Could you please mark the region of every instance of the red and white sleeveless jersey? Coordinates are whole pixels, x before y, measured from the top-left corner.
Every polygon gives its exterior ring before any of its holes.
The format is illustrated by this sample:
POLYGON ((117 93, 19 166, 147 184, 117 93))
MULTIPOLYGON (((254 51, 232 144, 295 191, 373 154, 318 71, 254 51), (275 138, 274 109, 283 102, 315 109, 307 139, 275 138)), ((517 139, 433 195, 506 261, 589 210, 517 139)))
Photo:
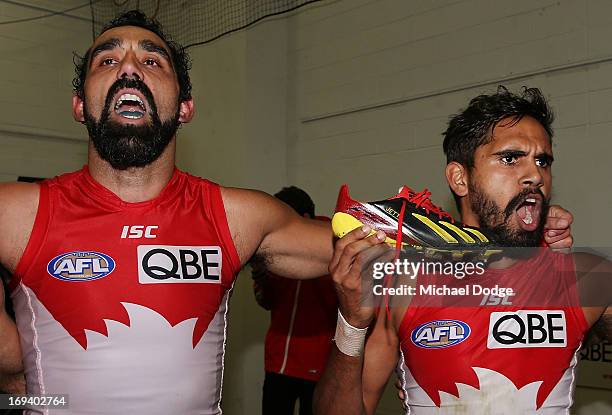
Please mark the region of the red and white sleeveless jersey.
MULTIPOLYGON (((57 413, 102 414, 216 414, 221 413, 220 405, 229 294, 241 265, 229 231, 219 186, 177 170, 158 197, 141 203, 127 203, 92 179, 86 166, 80 171, 60 176, 41 184, 39 206, 32 234, 11 283, 11 289, 23 351, 28 394, 69 394, 69 410, 57 413)), ((48 413, 45 409, 37 408, 33 412, 48 413)))
MULTIPOLYGON (((498 415, 539 414, 552 415, 569 414, 574 386, 577 353, 588 327, 576 293, 576 279, 571 255, 554 254, 543 248, 539 254, 506 270, 488 270, 475 281, 487 281, 486 286, 513 287, 515 295, 506 298, 476 296, 483 306, 440 306, 442 300, 434 295, 414 297, 404 316, 399 329, 402 356, 398 368, 407 398, 408 413, 415 415, 446 414, 493 414, 498 415)), ((459 285, 454 277, 420 277, 424 284, 459 285)), ((479 290, 470 285, 473 294, 479 290)))

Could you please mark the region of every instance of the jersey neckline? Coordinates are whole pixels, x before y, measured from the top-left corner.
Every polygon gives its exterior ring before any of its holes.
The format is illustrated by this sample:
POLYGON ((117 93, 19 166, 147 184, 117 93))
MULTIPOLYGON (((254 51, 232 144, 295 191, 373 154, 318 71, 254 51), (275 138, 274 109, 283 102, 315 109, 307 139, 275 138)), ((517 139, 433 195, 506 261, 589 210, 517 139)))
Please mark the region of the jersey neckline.
POLYGON ((158 204, 165 200, 169 200, 178 194, 180 187, 179 183, 182 173, 175 165, 171 178, 158 195, 151 199, 139 202, 128 202, 123 200, 117 195, 93 178, 89 170, 88 165, 84 165, 81 171, 83 178, 91 193, 96 196, 98 202, 122 208, 139 208, 158 204))
POLYGON ((534 255, 531 256, 526 259, 517 259, 515 263, 503 268, 495 268, 487 267, 485 273, 487 275, 504 275, 510 273, 514 273, 531 271, 534 266, 544 261, 550 261, 554 260, 554 255, 562 255, 564 254, 553 252, 549 247, 534 247, 533 249, 537 250, 534 255))

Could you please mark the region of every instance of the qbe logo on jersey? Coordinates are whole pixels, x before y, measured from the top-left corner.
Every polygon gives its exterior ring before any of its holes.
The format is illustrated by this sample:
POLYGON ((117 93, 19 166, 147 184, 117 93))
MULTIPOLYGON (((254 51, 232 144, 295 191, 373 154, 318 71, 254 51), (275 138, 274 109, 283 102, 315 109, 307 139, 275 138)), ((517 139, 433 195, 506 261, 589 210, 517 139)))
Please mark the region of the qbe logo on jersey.
POLYGON ((444 348, 456 345, 466 340, 469 336, 471 332, 470 326, 461 321, 455 320, 435 320, 420 325, 414 329, 411 335, 411 340, 416 346, 424 348, 444 348))
POLYGON ((220 246, 167 246, 141 245, 137 247, 138 259, 138 270, 139 282, 143 284, 176 283, 221 283, 222 255, 220 246))
POLYGON ((521 310, 514 312, 491 312, 487 343, 488 349, 517 348, 566 347, 567 343, 566 318, 563 310, 521 310))

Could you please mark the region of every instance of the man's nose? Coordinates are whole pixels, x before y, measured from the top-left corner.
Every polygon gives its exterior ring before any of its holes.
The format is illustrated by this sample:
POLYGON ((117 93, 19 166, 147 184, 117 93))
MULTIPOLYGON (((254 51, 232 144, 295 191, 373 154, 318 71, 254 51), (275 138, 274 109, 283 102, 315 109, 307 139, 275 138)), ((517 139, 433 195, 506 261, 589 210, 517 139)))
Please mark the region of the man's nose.
POLYGON ((143 73, 140 67, 140 65, 134 53, 129 51, 124 57, 119 67, 117 74, 117 79, 124 78, 137 78, 143 81, 143 73))
POLYGON ((521 185, 524 187, 541 187, 543 184, 543 176, 541 171, 539 167, 534 163, 530 163, 525 169, 521 178, 521 185))

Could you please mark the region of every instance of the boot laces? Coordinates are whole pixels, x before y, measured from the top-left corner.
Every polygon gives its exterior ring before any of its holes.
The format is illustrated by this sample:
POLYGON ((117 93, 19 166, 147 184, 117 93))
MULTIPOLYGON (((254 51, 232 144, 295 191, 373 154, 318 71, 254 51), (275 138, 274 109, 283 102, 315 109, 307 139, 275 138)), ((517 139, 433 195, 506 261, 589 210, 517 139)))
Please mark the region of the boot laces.
POLYGON ((414 203, 417 208, 421 208, 425 209, 428 214, 431 213, 437 214, 440 220, 441 219, 447 218, 454 223, 452 216, 441 208, 433 204, 430 199, 431 193, 428 189, 424 189, 424 190, 418 193, 413 194, 409 200, 409 202, 414 203))

